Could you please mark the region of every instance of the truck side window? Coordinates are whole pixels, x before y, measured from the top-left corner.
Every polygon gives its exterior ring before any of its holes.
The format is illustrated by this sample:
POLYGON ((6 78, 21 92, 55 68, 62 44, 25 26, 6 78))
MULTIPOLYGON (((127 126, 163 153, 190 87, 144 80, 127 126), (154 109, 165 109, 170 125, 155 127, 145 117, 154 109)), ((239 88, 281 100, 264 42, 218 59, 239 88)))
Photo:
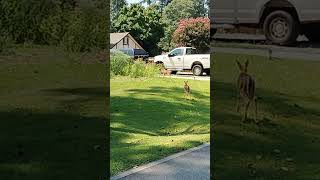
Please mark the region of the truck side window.
POLYGON ((186 49, 186 54, 189 55, 193 54, 192 50, 193 51, 191 48, 187 48, 189 49, 186 49))
POLYGON ((183 54, 183 53, 182 49, 176 49, 169 54, 171 54, 175 56, 182 56, 183 54))

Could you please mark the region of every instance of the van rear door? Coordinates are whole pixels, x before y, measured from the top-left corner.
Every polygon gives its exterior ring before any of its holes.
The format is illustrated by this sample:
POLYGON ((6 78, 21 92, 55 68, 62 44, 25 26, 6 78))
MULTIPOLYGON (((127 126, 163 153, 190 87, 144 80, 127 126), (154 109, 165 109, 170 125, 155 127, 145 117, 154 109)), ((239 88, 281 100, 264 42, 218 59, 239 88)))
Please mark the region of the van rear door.
POLYGON ((235 11, 237 23, 259 23, 259 13, 260 7, 257 5, 262 1, 256 0, 236 0, 237 2, 237 7, 235 11))
POLYGON ((212 1, 213 5, 211 7, 210 15, 213 22, 213 24, 235 24, 236 22, 236 16, 235 12, 236 8, 237 0, 220 0, 218 1, 212 1))

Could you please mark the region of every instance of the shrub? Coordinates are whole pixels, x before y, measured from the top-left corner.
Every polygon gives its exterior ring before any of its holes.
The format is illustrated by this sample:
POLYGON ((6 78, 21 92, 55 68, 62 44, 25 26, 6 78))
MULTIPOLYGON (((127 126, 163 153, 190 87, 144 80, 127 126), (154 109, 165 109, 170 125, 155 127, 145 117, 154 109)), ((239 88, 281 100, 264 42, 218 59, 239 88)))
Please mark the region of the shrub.
POLYGON ((118 75, 125 76, 129 75, 129 66, 133 64, 133 60, 127 55, 123 53, 120 51, 114 51, 116 52, 111 52, 110 57, 110 67, 111 75, 118 75))
POLYGON ((14 47, 13 44, 14 44, 12 40, 9 36, 8 33, 1 33, 0 31, 0 55, 9 55, 14 53, 13 48, 14 47))
POLYGON ((173 34, 172 39, 173 37, 173 42, 178 46, 191 46, 196 48, 201 51, 207 51, 210 47, 210 22, 209 18, 199 17, 201 18, 194 18, 184 19, 180 20, 178 27, 173 34))
POLYGON ((106 48, 106 41, 108 32, 107 29, 107 25, 104 18, 101 14, 100 10, 89 8, 84 10, 77 9, 70 14, 68 19, 69 23, 65 34, 64 35, 62 43, 63 46, 66 50, 74 52, 81 52, 90 51, 94 48, 102 49, 106 48))
POLYGON ((146 63, 141 59, 140 59, 133 61, 130 57, 123 53, 119 51, 111 51, 110 66, 110 71, 111 76, 119 75, 120 76, 129 76, 134 78, 143 77, 153 77, 158 75, 160 71, 160 69, 158 65, 154 64, 146 63))

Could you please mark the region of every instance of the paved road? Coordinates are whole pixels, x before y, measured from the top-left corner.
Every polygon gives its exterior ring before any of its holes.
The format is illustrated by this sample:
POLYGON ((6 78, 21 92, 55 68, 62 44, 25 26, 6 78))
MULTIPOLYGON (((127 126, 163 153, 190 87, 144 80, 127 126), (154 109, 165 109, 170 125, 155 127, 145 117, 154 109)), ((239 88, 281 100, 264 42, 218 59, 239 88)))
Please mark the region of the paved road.
POLYGON ((272 57, 279 58, 287 58, 296 59, 309 60, 320 61, 320 44, 318 43, 309 42, 307 38, 303 36, 299 36, 295 45, 290 47, 286 46, 268 45, 262 44, 242 43, 248 41, 265 41, 265 35, 257 35, 242 33, 227 33, 221 34, 217 33, 214 37, 214 41, 212 41, 212 52, 222 52, 231 53, 229 52, 240 54, 249 54, 254 55, 265 56, 269 57, 269 50, 273 51, 272 52, 272 57))
POLYGON ((111 180, 210 180, 210 145, 205 144, 201 146, 190 150, 189 150, 170 156, 167 158, 152 163, 148 165, 143 166, 135 172, 134 169, 119 175, 118 177, 112 177, 111 180), (120 177, 124 175, 126 177, 120 177))
POLYGON ((202 76, 195 76, 190 72, 179 72, 175 75, 167 76, 164 77, 170 78, 185 79, 190 79, 204 81, 210 81, 210 76, 206 75, 202 76))
MULTIPOLYGON (((297 50, 297 48, 289 49, 279 48, 275 48, 273 49, 272 50, 272 57, 275 58, 286 58, 303 60, 320 61, 320 52, 315 51, 311 49, 309 51, 305 49, 303 50, 297 50)), ((212 47, 213 52, 233 53, 240 54, 254 55, 263 56, 269 57, 269 50, 267 49, 263 49, 257 48, 259 49, 250 48, 246 48, 218 47, 212 47)))

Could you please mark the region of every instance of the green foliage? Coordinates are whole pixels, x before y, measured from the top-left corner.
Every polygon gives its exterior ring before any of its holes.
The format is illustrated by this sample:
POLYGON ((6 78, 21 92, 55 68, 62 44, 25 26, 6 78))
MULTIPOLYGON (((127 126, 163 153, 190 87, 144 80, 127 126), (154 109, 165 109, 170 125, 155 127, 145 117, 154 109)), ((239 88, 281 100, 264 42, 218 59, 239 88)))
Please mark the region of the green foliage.
POLYGON ((112 51, 110 61, 111 59, 110 66, 111 76, 129 76, 134 78, 143 77, 154 77, 160 73, 160 68, 158 65, 154 64, 145 63, 143 60, 139 59, 134 61, 127 55, 119 51, 112 51))
POLYGON ((62 44, 68 51, 79 52, 89 51, 93 48, 106 48, 107 30, 107 26, 106 22, 104 18, 106 16, 102 16, 98 10, 94 9, 88 9, 82 10, 76 9, 78 10, 73 11, 69 17, 69 25, 63 37, 62 44))
POLYGON ((191 46, 196 48, 202 52, 207 52, 210 48, 210 19, 208 18, 191 18, 187 19, 184 19, 180 20, 178 27, 174 33, 172 39, 176 46, 191 46))
POLYGON ((123 53, 120 51, 116 51, 110 54, 110 68, 111 76, 118 75, 123 76, 127 76, 129 73, 129 66, 133 64, 133 60, 127 55, 123 53))
POLYGON ((27 43, 45 45, 63 45, 67 51, 88 51, 94 48, 106 48, 107 43, 106 42, 108 30, 107 16, 109 12, 108 2, 104 0, 91 0, 80 8, 80 4, 84 4, 83 1, 73 0, 0 0, 0 20, 1 30, 7 33, 14 43, 23 44, 27 43))
POLYGON ((9 33, 1 32, 0 30, 0 55, 9 55, 14 53, 13 48, 13 43, 8 34, 9 33))
POLYGON ((161 21, 161 15, 159 11, 157 6, 150 6, 146 8, 141 5, 137 4, 133 4, 133 5, 126 7, 122 9, 118 18, 113 22, 113 26, 117 32, 129 32, 144 48, 151 55, 157 55, 160 51, 157 44, 162 36, 163 38, 164 32, 163 25, 161 21))
POLYGON ((112 22, 116 20, 118 17, 121 9, 127 5, 126 0, 110 0, 110 18, 112 22))
POLYGON ((201 0, 173 0, 172 2, 167 5, 164 9, 163 14, 163 22, 165 25, 165 36, 160 40, 162 41, 158 44, 163 50, 167 51, 175 47, 175 43, 172 42, 172 36, 173 32, 177 29, 177 25, 180 19, 192 18, 201 17, 207 16, 208 11, 205 5, 205 1, 201 0))
POLYGON ((0 3, 0 8, 1 14, 0 19, 2 28, 6 30, 10 35, 13 40, 18 43, 22 43, 27 41, 37 43, 45 43, 48 41, 45 39, 48 35, 44 35, 40 27, 43 26, 44 22, 48 18, 53 15, 55 16, 60 15, 62 11, 68 11, 73 9, 76 4, 74 0, 67 0, 69 1, 62 0, 58 1, 46 0, 2 0, 0 3))

